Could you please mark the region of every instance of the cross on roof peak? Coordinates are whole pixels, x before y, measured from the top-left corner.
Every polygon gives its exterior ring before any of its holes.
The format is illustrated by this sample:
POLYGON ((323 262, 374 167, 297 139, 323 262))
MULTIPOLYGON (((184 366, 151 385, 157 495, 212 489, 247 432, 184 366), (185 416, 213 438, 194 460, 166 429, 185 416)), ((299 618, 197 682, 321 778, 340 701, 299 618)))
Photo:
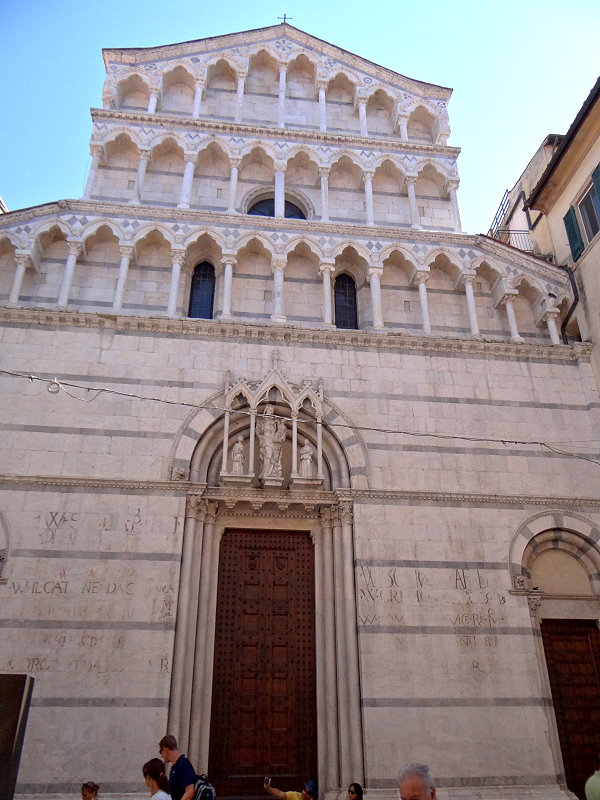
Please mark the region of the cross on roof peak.
POLYGON ((288 17, 285 13, 284 14, 284 15, 277 18, 281 20, 282 20, 285 25, 287 21, 293 19, 292 17, 288 17))

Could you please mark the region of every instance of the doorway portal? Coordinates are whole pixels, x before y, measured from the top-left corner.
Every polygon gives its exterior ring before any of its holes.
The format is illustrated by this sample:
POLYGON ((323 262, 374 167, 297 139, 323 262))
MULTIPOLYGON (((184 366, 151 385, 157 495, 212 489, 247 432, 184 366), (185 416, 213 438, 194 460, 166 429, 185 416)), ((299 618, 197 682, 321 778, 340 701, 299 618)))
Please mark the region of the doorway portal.
POLYGON ((301 788, 306 780, 317 777, 317 739, 314 568, 313 544, 308 532, 226 529, 220 545, 209 760, 209 775, 220 798, 264 798, 263 779, 267 775, 273 778, 273 785, 284 790, 301 788))

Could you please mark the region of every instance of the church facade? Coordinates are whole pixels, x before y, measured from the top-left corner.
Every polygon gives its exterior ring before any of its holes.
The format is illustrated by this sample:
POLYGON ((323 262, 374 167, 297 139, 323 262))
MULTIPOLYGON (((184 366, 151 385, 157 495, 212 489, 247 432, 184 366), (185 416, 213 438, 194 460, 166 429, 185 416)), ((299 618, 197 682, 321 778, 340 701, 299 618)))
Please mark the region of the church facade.
POLYGON ((284 789, 318 777, 322 797, 337 798, 351 781, 361 782, 373 797, 395 797, 395 773, 408 760, 430 762, 442 797, 549 798, 565 798, 594 767, 585 760, 600 744, 587 712, 597 692, 588 674, 600 650, 600 500, 594 455, 600 408, 590 343, 564 342, 557 329, 573 302, 568 274, 540 258, 460 228, 457 149, 449 145, 448 89, 405 77, 286 25, 154 48, 107 50, 103 107, 92 109, 91 164, 83 197, 6 213, 0 220, 3 436, 1 479, 0 672, 28 673, 36 679, 17 789, 22 796, 76 795, 82 781, 91 778, 116 797, 142 791, 141 768, 165 732, 174 734, 199 771, 207 771, 221 797, 261 797, 264 774, 284 789))

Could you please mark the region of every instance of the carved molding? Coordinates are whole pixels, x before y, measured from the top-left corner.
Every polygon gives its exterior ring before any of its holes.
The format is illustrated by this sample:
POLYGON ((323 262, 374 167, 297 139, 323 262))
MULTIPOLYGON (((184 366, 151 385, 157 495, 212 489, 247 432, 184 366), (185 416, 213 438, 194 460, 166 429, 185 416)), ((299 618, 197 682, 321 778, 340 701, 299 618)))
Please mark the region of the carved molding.
POLYGON ((462 150, 457 147, 405 141, 395 138, 386 139, 360 136, 359 134, 345 134, 264 126, 241 122, 237 123, 213 120, 203 117, 196 119, 191 117, 171 116, 162 112, 151 114, 139 110, 133 111, 91 108, 92 122, 116 122, 120 124, 142 125, 146 128, 177 130, 191 129, 197 134, 200 128, 208 134, 216 134, 255 137, 265 139, 272 139, 278 142, 287 141, 291 144, 302 142, 312 142, 317 146, 330 146, 335 148, 353 146, 363 149, 367 148, 382 152, 392 151, 431 156, 441 156, 455 160, 462 150))
POLYGON ((587 363, 591 360, 592 345, 583 343, 563 345, 515 343, 509 340, 436 338, 398 333, 390 330, 386 336, 364 330, 320 329, 301 328, 290 325, 264 325, 234 321, 202 320, 187 318, 121 316, 117 314, 5 307, 0 309, 0 322, 4 324, 20 324, 122 331, 183 336, 187 338, 194 336, 210 339, 241 339, 250 344, 254 341, 289 342, 330 346, 348 346, 375 350, 433 354, 473 354, 488 358, 497 357, 516 360, 541 359, 550 363, 555 362, 587 363))
POLYGON ((343 500, 364 499, 368 500, 433 501, 443 504, 461 503, 474 505, 483 503, 493 507, 513 505, 522 506, 543 506, 549 509, 600 508, 600 498, 510 495, 438 492, 432 491, 357 489, 341 489, 330 492, 324 490, 295 492, 287 490, 229 489, 218 487, 208 487, 204 484, 185 483, 178 481, 141 481, 122 479, 115 480, 105 479, 52 476, 0 475, 0 486, 34 488, 46 486, 60 488, 68 487, 86 489, 113 489, 162 493, 185 497, 188 491, 216 501, 242 502, 265 504, 293 504, 297 503, 313 505, 317 508, 321 506, 333 506, 343 500))

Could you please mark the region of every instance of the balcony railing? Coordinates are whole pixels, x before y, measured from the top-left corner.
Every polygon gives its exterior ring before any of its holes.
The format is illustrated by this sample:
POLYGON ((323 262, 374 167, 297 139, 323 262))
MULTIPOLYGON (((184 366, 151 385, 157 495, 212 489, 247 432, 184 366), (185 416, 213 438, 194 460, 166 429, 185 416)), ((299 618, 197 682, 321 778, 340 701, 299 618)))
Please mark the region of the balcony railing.
POLYGON ((523 251, 533 253, 534 251, 534 243, 528 231, 514 230, 503 228, 499 228, 490 234, 493 238, 506 244, 510 245, 523 251))

